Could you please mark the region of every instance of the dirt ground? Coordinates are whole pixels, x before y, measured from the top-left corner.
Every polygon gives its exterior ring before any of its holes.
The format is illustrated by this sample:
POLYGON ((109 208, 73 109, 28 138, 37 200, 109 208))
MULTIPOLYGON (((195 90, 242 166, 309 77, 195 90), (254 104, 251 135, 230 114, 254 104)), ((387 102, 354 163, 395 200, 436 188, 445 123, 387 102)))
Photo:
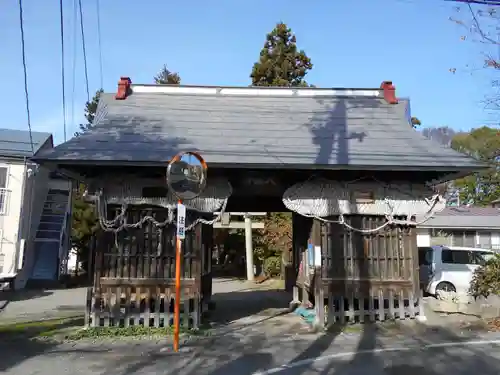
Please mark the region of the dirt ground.
MULTIPOLYGON (((216 310, 212 314, 210 320, 216 325, 227 324, 231 322, 235 324, 249 324, 253 321, 257 321, 274 316, 284 316, 288 310, 291 295, 281 290, 281 283, 271 280, 260 284, 234 279, 214 279, 213 290, 213 300, 216 305, 216 310)), ((72 289, 47 290, 39 291, 21 291, 14 293, 0 293, 0 324, 24 322, 78 316, 83 316, 85 311, 86 288, 76 288, 72 289)), ((283 325, 286 320, 292 320, 291 327, 301 323, 300 319, 293 314, 289 314, 287 318, 277 318, 283 325)))
MULTIPOLYGON (((242 280, 226 278, 214 279, 213 290, 213 300, 217 306, 210 317, 213 328, 220 332, 237 327, 252 327, 257 330, 266 330, 270 333, 288 335, 303 334, 310 331, 310 327, 305 324, 300 317, 293 313, 289 313, 290 294, 283 291, 281 283, 272 280, 259 284, 242 280)), ((36 291, 23 291, 12 294, 0 293, 0 325, 41 320, 83 316, 85 311, 86 288, 36 291)), ((440 312, 436 300, 432 297, 426 297, 424 301, 424 308, 427 321, 417 327, 427 327, 431 329, 437 327, 447 327, 458 330, 479 329, 487 329, 485 321, 477 316, 460 313, 452 314, 440 312)), ((355 327, 347 327, 346 332, 355 332, 360 330, 355 327)), ((413 323, 407 323, 406 328, 410 327, 413 323)))

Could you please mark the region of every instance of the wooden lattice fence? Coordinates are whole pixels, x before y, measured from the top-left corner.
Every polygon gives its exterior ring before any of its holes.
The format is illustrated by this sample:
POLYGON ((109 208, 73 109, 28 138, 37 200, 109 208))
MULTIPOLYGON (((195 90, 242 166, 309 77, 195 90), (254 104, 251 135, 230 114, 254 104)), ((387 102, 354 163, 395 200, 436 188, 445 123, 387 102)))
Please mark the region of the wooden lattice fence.
MULTIPOLYGON (((124 327, 132 325, 163 327, 172 326, 173 320, 175 289, 175 226, 169 225, 159 230, 149 221, 139 228, 122 231, 117 235, 108 232, 99 234, 95 242, 94 257, 94 274, 93 287, 89 288, 87 298, 87 326, 117 326, 124 327)), ((183 242, 181 265, 182 274, 181 293, 181 324, 188 328, 198 327, 201 313, 201 264, 202 232, 204 228, 211 232, 211 227, 200 224, 186 234, 186 238, 183 242)), ((129 210, 127 219, 129 223, 136 222, 146 215, 153 216, 159 223, 167 217, 167 210, 151 208, 129 210)))
MULTIPOLYGON (((410 226, 390 225, 373 233, 363 233, 351 230, 339 224, 314 221, 309 241, 316 246, 321 246, 321 267, 314 269, 311 273, 301 276, 299 287, 295 292, 295 298, 303 302, 310 300, 314 302, 319 322, 328 324, 396 319, 414 318, 421 313, 418 273, 418 253, 415 228, 410 226)), ((384 217, 374 216, 352 215, 344 218, 351 227, 367 230, 378 228, 387 221, 384 217)), ((308 264, 307 250, 302 252, 302 264, 308 264)))

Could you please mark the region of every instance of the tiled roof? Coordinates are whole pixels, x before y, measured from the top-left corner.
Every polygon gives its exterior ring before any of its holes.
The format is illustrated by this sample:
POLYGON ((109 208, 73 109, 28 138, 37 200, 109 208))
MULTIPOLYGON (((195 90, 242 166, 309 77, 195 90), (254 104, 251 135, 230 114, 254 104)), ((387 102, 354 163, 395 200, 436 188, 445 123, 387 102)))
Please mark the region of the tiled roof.
MULTIPOLYGON (((30 136, 28 131, 8 129, 0 129, 0 157, 21 158, 33 156, 31 148, 30 136)), ((35 153, 53 136, 49 133, 37 132, 32 132, 33 148, 35 153)))
POLYGON ((35 160, 92 162, 165 163, 180 151, 199 151, 210 165, 234 164, 261 167, 286 164, 306 168, 338 166, 400 168, 461 171, 474 169, 481 165, 472 158, 426 139, 409 125, 407 115, 408 101, 403 100, 396 104, 389 104, 380 89, 290 89, 234 87, 230 88, 207 88, 201 87, 132 85, 130 95, 124 100, 115 100, 114 94, 102 94, 94 129, 58 146, 54 150, 37 154, 35 160))
POLYGON ((486 207, 447 207, 426 222, 421 225, 421 227, 438 228, 460 228, 483 229, 495 228, 500 230, 500 208, 486 207))

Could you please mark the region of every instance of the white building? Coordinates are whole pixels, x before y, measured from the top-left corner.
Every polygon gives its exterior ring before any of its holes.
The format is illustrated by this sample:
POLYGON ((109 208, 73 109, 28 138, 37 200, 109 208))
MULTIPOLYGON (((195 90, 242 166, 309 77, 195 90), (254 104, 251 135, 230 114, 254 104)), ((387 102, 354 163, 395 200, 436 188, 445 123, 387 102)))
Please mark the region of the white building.
POLYGON ((45 282, 58 281, 61 265, 61 259, 66 259, 69 241, 68 234, 70 222, 70 182, 29 161, 30 156, 40 150, 53 148, 52 134, 32 132, 31 137, 28 131, 0 129, 0 277, 4 279, 16 275, 16 288, 22 288, 29 282, 41 286, 45 282))
POLYGON ((448 245, 472 247, 478 247, 496 250, 500 250, 500 208, 490 207, 447 207, 417 228, 417 242, 418 246, 444 245, 448 245))

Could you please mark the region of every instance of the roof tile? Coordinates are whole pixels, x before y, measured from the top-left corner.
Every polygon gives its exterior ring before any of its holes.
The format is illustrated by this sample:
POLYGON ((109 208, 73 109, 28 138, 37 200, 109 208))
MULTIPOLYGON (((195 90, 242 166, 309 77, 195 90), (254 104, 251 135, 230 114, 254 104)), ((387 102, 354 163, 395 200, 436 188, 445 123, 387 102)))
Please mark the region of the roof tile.
MULTIPOLYGON (((8 129, 0 129, 0 157, 20 158, 27 157, 33 156, 31 146, 30 135, 28 131, 8 129)), ((33 147, 35 154, 46 141, 51 137, 51 133, 37 132, 32 132, 33 147)))
POLYGON ((167 162, 179 151, 199 151, 209 164, 222 163, 251 164, 257 165, 288 164, 300 166, 338 165, 353 166, 408 166, 430 168, 473 168, 480 165, 474 159, 426 139, 408 125, 407 112, 408 101, 402 101, 398 104, 388 104, 382 97, 356 96, 323 96, 319 97, 266 95, 198 95, 173 93, 133 93, 125 100, 114 100, 114 94, 103 94, 101 99, 94 129, 59 146, 50 152, 37 155, 38 159, 53 160, 167 162))

